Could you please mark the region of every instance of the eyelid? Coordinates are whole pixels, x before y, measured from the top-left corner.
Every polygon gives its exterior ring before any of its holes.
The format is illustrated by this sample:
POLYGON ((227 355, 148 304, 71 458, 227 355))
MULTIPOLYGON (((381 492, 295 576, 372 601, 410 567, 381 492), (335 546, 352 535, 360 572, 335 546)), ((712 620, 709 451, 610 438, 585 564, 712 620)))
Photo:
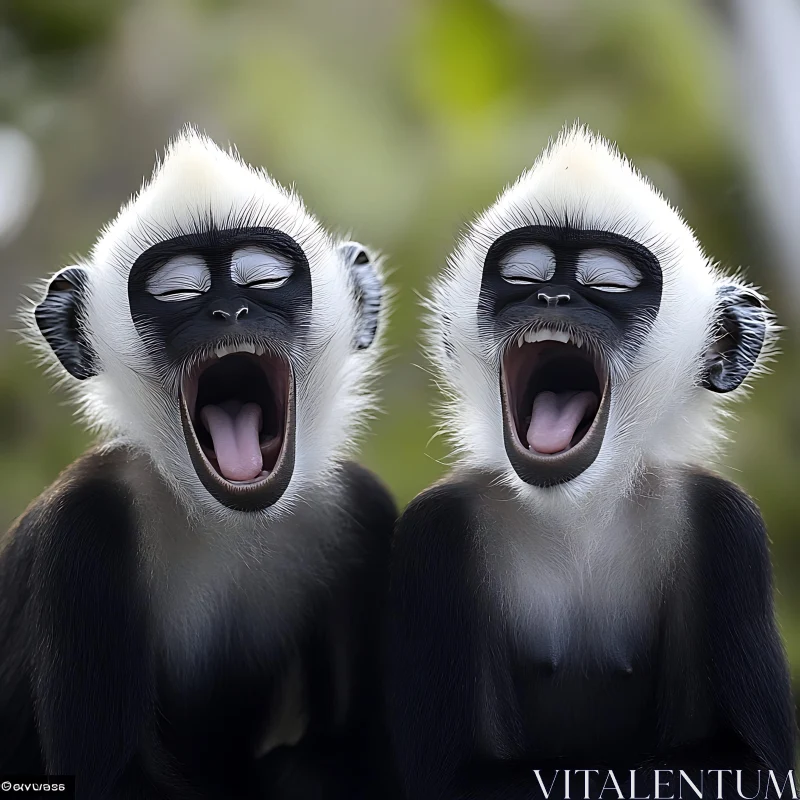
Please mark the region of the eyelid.
POLYGON ((277 288, 285 283, 292 275, 293 271, 291 263, 281 257, 257 247, 246 247, 234 252, 231 259, 231 278, 236 284, 253 288, 277 288), (268 284, 261 287, 254 286, 257 284, 268 284))
POLYGON ((554 253, 549 247, 539 244, 530 244, 513 249, 500 261, 500 274, 507 282, 517 284, 546 282, 552 278, 556 268, 556 261, 554 253))
POLYGON ((282 285, 288 280, 288 276, 282 277, 258 279, 246 284, 247 287, 253 288, 257 287, 261 284, 268 284, 270 288, 277 288, 282 285))
POLYGON ((607 284, 584 284, 595 290, 611 293, 622 293, 632 291, 634 287, 626 287, 607 284))
POLYGON ((146 291, 158 299, 168 301, 177 301, 193 297, 208 291, 211 282, 208 268, 204 260, 198 256, 186 254, 172 258, 159 267, 147 282, 146 291))
POLYGON ((176 290, 157 295, 153 295, 155 299, 167 302, 176 302, 201 296, 204 292, 193 290, 176 290))
POLYGON ((642 274, 627 258, 613 251, 598 249, 583 252, 578 258, 576 274, 576 281, 581 284, 600 291, 612 292, 622 292, 631 291, 640 285, 642 278, 642 274))

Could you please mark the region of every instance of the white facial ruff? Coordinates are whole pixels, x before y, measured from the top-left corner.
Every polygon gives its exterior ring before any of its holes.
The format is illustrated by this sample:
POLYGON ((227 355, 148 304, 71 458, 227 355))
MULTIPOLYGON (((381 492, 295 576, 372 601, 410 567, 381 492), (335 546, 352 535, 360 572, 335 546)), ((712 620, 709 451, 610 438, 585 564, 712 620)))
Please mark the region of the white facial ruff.
MULTIPOLYGON (((692 230, 662 195, 611 144, 579 125, 564 130, 532 166, 466 229, 443 273, 434 283, 426 306, 428 352, 447 399, 441 410, 442 426, 463 464, 496 472, 523 497, 544 504, 568 505, 594 515, 603 507, 612 507, 614 498, 629 492, 635 477, 648 465, 708 461, 723 434, 718 424, 721 396, 699 386, 703 355, 711 338, 717 288, 726 284, 748 285, 739 279, 723 276, 704 254, 692 230), (628 237, 649 249, 661 264, 664 286, 657 318, 633 363, 611 363, 612 397, 607 431, 596 461, 577 478, 551 488, 536 488, 522 481, 510 465, 504 446, 498 381, 501 353, 480 325, 478 306, 484 261, 491 244, 509 231, 532 225, 567 225, 576 229, 606 231, 628 237)), ((769 318, 766 342, 755 374, 770 356, 775 327, 769 318)))
MULTIPOLYGON (((323 487, 334 466, 352 453, 356 437, 375 402, 371 387, 381 349, 378 339, 368 349, 356 349, 358 293, 336 242, 307 210, 298 195, 278 185, 267 173, 245 164, 234 150, 225 152, 193 128, 187 128, 170 144, 152 176, 102 232, 83 265, 89 271, 86 318, 90 343, 98 357, 100 375, 81 382, 68 379, 87 423, 107 442, 127 443, 146 451, 191 514, 219 516, 229 522, 254 516, 226 508, 210 496, 195 474, 182 433, 175 386, 160 373, 132 323, 127 286, 130 269, 139 255, 162 240, 210 228, 273 227, 292 237, 304 251, 309 263, 313 293, 307 345, 301 353, 290 354, 297 387, 297 420, 295 466, 290 482, 279 502, 261 513, 272 518, 288 510, 309 491, 323 487)), ((40 351, 49 349, 35 330, 31 314, 25 313, 28 335, 40 351)))

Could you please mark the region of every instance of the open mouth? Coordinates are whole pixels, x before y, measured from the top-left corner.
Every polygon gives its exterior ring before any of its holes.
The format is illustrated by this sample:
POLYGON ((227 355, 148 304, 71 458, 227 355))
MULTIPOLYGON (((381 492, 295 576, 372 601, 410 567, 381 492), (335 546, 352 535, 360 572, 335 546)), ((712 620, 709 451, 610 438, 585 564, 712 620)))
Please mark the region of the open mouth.
POLYGON ((526 482, 541 486, 548 486, 571 480, 591 465, 599 452, 605 431, 610 401, 610 392, 605 368, 585 347, 582 339, 559 331, 543 330, 525 334, 504 352, 500 380, 506 451, 515 470, 526 482))
POLYGON ((218 347, 215 355, 203 362, 182 380, 180 395, 181 418, 188 449, 199 478, 206 488, 218 501, 231 508, 250 511, 267 507, 280 497, 288 484, 294 465, 294 379, 288 362, 253 346, 242 345, 237 348, 218 347))

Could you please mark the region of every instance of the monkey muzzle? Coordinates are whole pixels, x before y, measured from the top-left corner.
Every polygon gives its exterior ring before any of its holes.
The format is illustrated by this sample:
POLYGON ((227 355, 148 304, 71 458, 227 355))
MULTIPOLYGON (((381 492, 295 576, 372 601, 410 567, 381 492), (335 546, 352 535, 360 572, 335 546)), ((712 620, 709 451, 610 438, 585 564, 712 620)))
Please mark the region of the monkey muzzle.
POLYGON ((179 401, 183 428, 190 457, 200 480, 212 496, 227 507, 243 511, 261 510, 273 504, 285 491, 294 467, 295 409, 294 377, 289 363, 281 357, 269 354, 254 345, 244 345, 239 348, 218 348, 215 355, 204 361, 187 375, 182 382, 179 401))
POLYGON ((587 348, 582 336, 546 329, 522 335, 506 349, 502 360, 500 386, 506 452, 517 474, 528 483, 539 486, 552 486, 575 478, 592 464, 600 450, 607 422, 610 399, 607 371, 601 362, 587 348))

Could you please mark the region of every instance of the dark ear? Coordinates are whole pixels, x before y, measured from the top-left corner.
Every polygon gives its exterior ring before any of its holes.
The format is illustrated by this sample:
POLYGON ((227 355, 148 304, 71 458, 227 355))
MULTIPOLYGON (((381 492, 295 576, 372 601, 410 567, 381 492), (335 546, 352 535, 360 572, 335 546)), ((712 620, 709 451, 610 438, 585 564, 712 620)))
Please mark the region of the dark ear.
POLYGON ((62 270, 51 279, 45 298, 35 308, 34 314, 37 326, 62 365, 73 377, 82 380, 98 374, 95 365, 96 359, 83 330, 84 320, 85 289, 88 275, 83 267, 73 266, 62 270))
POLYGON ((738 286, 728 285, 719 289, 717 295, 716 326, 715 340, 711 344, 706 355, 706 366, 703 382, 704 387, 717 393, 727 393, 739 387, 753 368, 764 343, 767 325, 767 313, 760 298, 752 291, 738 286))
POLYGON ((382 302, 383 288, 373 259, 366 248, 357 242, 347 242, 340 245, 340 252, 350 273, 355 290, 359 318, 356 327, 355 348, 366 349, 371 345, 376 335, 382 302))

